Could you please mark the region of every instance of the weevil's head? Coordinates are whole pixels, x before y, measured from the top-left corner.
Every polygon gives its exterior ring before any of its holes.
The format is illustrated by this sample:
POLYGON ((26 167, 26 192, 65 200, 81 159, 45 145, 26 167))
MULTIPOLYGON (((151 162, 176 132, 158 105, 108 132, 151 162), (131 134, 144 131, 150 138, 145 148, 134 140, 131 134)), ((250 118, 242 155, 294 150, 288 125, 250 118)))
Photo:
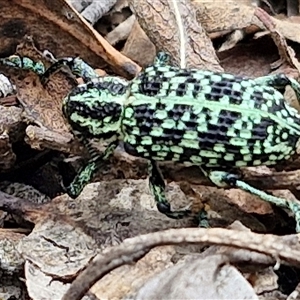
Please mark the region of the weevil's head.
POLYGON ((71 91, 63 101, 63 113, 74 132, 79 132, 84 138, 96 138, 101 140, 110 141, 117 138, 120 130, 121 121, 124 103, 128 95, 128 82, 123 79, 115 77, 106 77, 96 79, 86 84, 80 85, 71 91))

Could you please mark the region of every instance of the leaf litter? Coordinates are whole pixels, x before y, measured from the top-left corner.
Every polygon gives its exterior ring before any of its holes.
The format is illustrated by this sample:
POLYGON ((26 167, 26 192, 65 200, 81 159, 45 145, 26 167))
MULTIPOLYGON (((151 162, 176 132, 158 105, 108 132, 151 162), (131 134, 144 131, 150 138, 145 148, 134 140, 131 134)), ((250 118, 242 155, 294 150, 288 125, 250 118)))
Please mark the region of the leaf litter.
MULTIPOLYGON (((76 292, 77 296, 88 291, 92 284, 102 277, 91 289, 85 299, 104 298, 194 298, 198 295, 211 298, 231 297, 233 287, 239 286, 240 299, 266 299, 272 294, 278 297, 294 297, 299 283, 298 235, 275 235, 292 233, 293 224, 288 216, 251 195, 233 189, 225 191, 215 188, 195 170, 173 166, 163 166, 163 171, 169 182, 167 194, 173 207, 191 206, 195 211, 205 206, 210 211, 212 226, 228 228, 196 229, 192 232, 178 230, 194 226, 194 220, 171 220, 157 212, 146 182, 147 171, 145 163, 118 150, 115 155, 76 201, 64 195, 59 185, 61 161, 68 160, 80 165, 78 157, 84 155, 84 149, 71 135, 61 113, 61 100, 80 80, 64 70, 52 76, 46 86, 41 85, 38 74, 1 65, 0 70, 14 88, 0 98, 0 180, 4 182, 1 186, 0 198, 3 250, 1 254, 1 272, 7 272, 12 280, 0 283, 1 300, 13 295, 19 299, 25 299, 29 295, 31 299, 76 299, 64 294, 76 278, 69 293, 76 292), (245 227, 230 224, 237 219, 253 231, 260 232, 255 234, 245 227), (281 273, 281 264, 290 266, 289 273, 281 273), (281 280, 285 275, 291 280, 286 287, 281 280), (36 194, 52 201, 35 201, 36 194), (96 273, 87 273, 94 265, 98 267, 96 273), (200 236, 190 245, 193 234, 200 236), (173 228, 174 232, 163 231, 173 228), (136 264, 126 265, 137 260, 136 264)), ((185 42, 181 43, 174 7, 169 0, 107 1, 107 7, 92 7, 99 5, 100 1, 88 1, 85 8, 76 7, 78 12, 66 1, 61 0, 33 2, 17 0, 9 2, 1 0, 1 58, 15 54, 41 61, 48 67, 51 63, 51 53, 56 57, 79 56, 103 73, 113 73, 130 79, 153 60, 157 49, 172 53, 173 64, 181 65, 183 52, 188 66, 228 72, 245 76, 261 76, 274 72, 281 72, 299 79, 299 8, 287 0, 281 7, 267 1, 179 1, 185 42), (90 21, 94 28, 84 18, 83 12, 95 11, 90 21)), ((290 199, 298 198, 299 166, 297 160, 292 164, 283 167, 285 171, 260 168, 245 170, 246 179, 269 190, 276 189, 290 199)), ((291 103, 295 103, 295 97, 292 93, 285 98, 291 103)))

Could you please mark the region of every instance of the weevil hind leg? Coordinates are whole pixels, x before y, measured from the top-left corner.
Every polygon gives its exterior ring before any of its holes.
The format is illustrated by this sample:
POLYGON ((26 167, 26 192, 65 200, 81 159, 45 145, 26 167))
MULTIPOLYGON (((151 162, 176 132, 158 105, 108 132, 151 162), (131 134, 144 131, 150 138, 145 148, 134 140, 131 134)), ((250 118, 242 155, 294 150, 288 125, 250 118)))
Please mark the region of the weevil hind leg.
POLYGON ((282 198, 271 195, 252 186, 241 180, 239 175, 234 174, 224 171, 210 171, 206 173, 208 177, 213 183, 219 187, 235 187, 250 193, 259 197, 263 200, 270 203, 280 207, 287 208, 293 212, 296 223, 296 232, 300 232, 300 203, 298 203, 282 198))

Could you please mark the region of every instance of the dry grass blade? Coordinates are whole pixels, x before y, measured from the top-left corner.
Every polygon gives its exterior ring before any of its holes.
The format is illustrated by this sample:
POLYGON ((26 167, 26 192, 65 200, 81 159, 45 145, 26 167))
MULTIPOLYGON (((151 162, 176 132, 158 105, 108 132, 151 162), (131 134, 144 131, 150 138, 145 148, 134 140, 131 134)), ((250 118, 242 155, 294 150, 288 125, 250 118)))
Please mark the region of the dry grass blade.
POLYGON ((185 39, 186 34, 182 19, 178 5, 177 1, 176 0, 172 0, 171 2, 173 5, 174 10, 177 24, 179 32, 180 46, 180 66, 181 68, 185 68, 186 66, 186 61, 185 59, 186 55, 185 51, 186 37, 185 39))

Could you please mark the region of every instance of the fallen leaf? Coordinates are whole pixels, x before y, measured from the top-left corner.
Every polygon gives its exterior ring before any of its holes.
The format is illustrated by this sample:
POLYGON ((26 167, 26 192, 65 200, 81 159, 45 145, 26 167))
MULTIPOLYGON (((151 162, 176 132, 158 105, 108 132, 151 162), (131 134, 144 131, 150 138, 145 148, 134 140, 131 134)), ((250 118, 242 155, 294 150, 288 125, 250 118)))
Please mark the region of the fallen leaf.
POLYGON ((1 41, 0 52, 1 57, 6 57, 13 54, 21 39, 26 35, 33 36, 40 49, 47 50, 53 53, 56 57, 79 56, 90 64, 95 68, 99 68, 104 66, 104 62, 118 74, 128 78, 134 77, 139 71, 140 67, 132 61, 124 56, 116 50, 96 31, 91 26, 85 19, 64 0, 45 0, 39 1, 38 6, 34 0, 15 0, 11 1, 1 0, 0 25, 1 29, 0 34, 1 41))

